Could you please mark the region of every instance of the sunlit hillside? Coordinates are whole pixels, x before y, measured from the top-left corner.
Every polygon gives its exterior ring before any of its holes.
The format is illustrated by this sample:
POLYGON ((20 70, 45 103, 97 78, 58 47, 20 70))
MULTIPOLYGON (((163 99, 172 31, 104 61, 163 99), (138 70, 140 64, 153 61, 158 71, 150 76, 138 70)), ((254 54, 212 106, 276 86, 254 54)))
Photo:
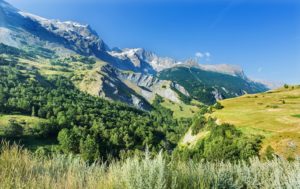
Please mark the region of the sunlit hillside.
POLYGON ((283 88, 255 95, 246 95, 241 97, 220 101, 224 108, 216 111, 211 115, 217 118, 219 122, 227 122, 235 125, 246 133, 254 133, 263 135, 265 137, 262 151, 269 145, 274 148, 277 153, 286 157, 290 157, 300 154, 300 147, 299 149, 300 141, 300 86, 290 86, 287 88, 283 88))

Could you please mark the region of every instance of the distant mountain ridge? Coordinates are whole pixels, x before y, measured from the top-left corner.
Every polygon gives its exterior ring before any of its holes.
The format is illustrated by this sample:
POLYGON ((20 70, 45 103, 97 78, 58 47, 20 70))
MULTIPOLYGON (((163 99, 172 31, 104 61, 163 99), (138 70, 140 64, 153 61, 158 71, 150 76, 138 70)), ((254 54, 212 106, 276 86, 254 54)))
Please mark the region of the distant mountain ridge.
MULTIPOLYGON (((57 40, 49 41, 54 43, 58 42, 62 43, 61 45, 72 51, 88 56, 95 56, 101 59, 108 59, 117 67, 143 73, 155 73, 171 67, 184 65, 188 64, 188 60, 184 61, 178 61, 169 57, 160 57, 154 53, 141 48, 135 48, 131 49, 127 48, 122 50, 118 49, 110 49, 109 47, 89 25, 84 25, 76 22, 68 21, 63 22, 58 20, 51 20, 29 13, 23 12, 13 7, 9 4, 2 0, 0 4, 1 8, 0 13, 1 17, 1 33, 5 34, 6 40, 5 42, 2 36, 2 42, 12 46, 18 46, 8 41, 17 41, 19 36, 14 34, 14 32, 10 32, 7 30, 12 30, 16 32, 22 32, 20 29, 24 30, 23 32, 33 32, 42 40, 42 35, 47 35, 43 32, 49 32, 48 35, 56 36, 57 40), (129 64, 127 65, 121 65, 123 64, 129 64)), ((232 65, 222 64, 220 65, 198 65, 198 68, 205 70, 223 73, 238 76, 244 76, 242 69, 232 65)), ((19 41, 20 45, 24 45, 24 41, 19 41)), ((46 46, 51 47, 49 44, 43 44, 46 46)), ((34 44, 39 40, 31 42, 34 44)), ((58 48, 54 48, 53 49, 58 50, 58 48)), ((197 66, 197 63, 193 65, 197 66)))
MULTIPOLYGON (((246 76, 241 68, 225 64, 217 65, 198 64, 197 62, 188 60, 180 61, 167 57, 161 57, 154 53, 141 48, 126 49, 110 48, 89 25, 84 25, 76 22, 68 21, 63 22, 58 20, 48 19, 18 10, 4 1, 0 0, 0 43, 21 49, 34 54, 38 51, 43 51, 43 53, 39 53, 37 57, 44 55, 48 55, 43 57, 50 60, 55 59, 58 61, 71 57, 79 55, 87 57, 94 57, 98 60, 107 63, 97 70, 93 69, 85 75, 85 79, 94 80, 96 82, 83 83, 83 80, 80 84, 86 92, 134 105, 138 107, 147 109, 147 103, 151 103, 157 94, 158 95, 177 103, 182 103, 182 96, 188 97, 194 91, 188 90, 172 77, 168 77, 168 79, 158 78, 158 75, 168 69, 180 67, 189 67, 200 70, 204 73, 219 73, 238 78, 244 82, 253 85, 259 85, 258 90, 250 90, 245 86, 240 85, 242 93, 236 93, 238 96, 247 93, 251 93, 260 92, 268 88, 261 88, 261 84, 253 82, 246 76), (91 78, 92 76, 98 78, 91 78), (98 91, 95 92, 96 87, 98 91)), ((210 91, 209 94, 213 101, 220 99, 220 96, 214 91, 210 91)), ((220 87, 225 86, 234 85, 225 80, 220 85, 220 87)), ((215 88, 215 86, 207 86, 210 88, 215 88)), ((222 98, 227 98, 224 94, 222 98)))

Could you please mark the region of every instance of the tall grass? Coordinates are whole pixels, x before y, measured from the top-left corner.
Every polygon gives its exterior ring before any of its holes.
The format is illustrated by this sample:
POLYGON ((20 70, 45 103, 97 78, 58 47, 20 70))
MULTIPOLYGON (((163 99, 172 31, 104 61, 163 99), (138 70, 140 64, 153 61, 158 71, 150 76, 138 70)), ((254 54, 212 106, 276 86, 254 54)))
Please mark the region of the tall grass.
POLYGON ((57 155, 53 157, 40 157, 20 148, 16 144, 11 146, 4 144, 1 151, 0 158, 0 188, 29 188, 82 189, 124 189, 150 189, 155 188, 159 189, 168 188, 176 189, 207 188, 264 188, 268 189, 277 188, 300 188, 300 161, 288 162, 288 161, 276 159, 271 161, 263 162, 256 158, 251 159, 248 163, 242 161, 235 163, 228 163, 220 162, 216 163, 204 162, 195 162, 191 161, 187 162, 167 161, 163 158, 162 153, 151 159, 147 152, 143 159, 136 157, 130 158, 120 161, 115 161, 108 165, 101 163, 87 164, 78 157, 57 155))

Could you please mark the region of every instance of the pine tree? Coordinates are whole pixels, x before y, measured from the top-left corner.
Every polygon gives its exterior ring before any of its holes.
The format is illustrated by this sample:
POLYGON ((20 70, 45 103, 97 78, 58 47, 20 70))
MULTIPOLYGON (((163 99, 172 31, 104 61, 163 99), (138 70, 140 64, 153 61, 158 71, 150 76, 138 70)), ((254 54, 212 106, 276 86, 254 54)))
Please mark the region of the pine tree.
POLYGON ((36 115, 35 106, 32 106, 32 111, 31 116, 35 117, 36 115))

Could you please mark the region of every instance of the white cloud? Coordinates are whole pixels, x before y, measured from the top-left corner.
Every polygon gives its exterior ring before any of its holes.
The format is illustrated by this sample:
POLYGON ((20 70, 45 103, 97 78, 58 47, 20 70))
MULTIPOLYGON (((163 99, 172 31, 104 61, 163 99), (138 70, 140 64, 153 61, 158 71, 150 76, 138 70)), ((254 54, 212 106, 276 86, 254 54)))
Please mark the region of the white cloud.
POLYGON ((203 59, 205 59, 205 61, 209 61, 211 56, 211 53, 207 52, 196 52, 195 55, 196 59, 199 61, 203 59))
POLYGON ((206 52, 205 55, 208 59, 210 56, 211 56, 209 52, 206 52))
POLYGON ((197 52, 196 51, 195 56, 199 58, 207 57, 207 58, 211 56, 212 55, 208 52, 197 52))
POLYGON ((195 55, 197 58, 203 58, 204 56, 204 54, 200 52, 196 52, 195 55))

